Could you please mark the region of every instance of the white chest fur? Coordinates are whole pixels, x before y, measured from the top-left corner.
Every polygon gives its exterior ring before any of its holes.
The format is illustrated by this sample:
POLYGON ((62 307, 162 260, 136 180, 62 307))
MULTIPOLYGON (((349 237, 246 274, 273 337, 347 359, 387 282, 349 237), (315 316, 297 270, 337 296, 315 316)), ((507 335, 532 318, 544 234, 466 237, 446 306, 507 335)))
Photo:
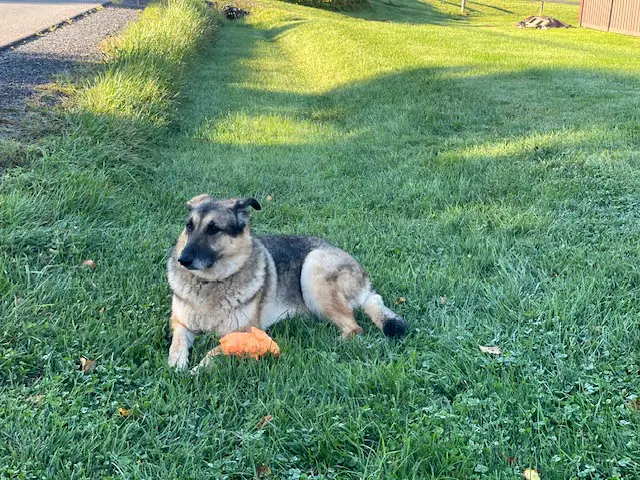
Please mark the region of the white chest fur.
POLYGON ((173 314, 181 324, 193 332, 215 332, 221 335, 251 326, 261 326, 260 317, 261 306, 269 302, 271 282, 267 281, 267 261, 264 255, 257 255, 250 264, 251 268, 242 269, 234 275, 221 281, 205 281, 195 275, 175 262, 168 270, 168 278, 173 294, 173 314))

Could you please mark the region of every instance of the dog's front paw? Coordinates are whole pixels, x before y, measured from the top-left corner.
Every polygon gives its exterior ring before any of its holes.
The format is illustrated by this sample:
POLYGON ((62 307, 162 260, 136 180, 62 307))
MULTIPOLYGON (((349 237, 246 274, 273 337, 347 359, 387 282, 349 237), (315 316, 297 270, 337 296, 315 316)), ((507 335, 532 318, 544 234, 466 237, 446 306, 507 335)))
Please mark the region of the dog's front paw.
POLYGON ((199 364, 190 370, 191 375, 195 375, 199 373, 200 371, 209 367, 211 363, 211 356, 207 355, 203 359, 199 364))
POLYGON ((202 369, 208 368, 211 364, 213 357, 215 357, 223 354, 222 347, 218 346, 208 352, 199 364, 191 370, 191 375, 195 375, 202 369))
POLYGON ((168 362, 169 367, 174 368, 177 370, 183 370, 187 367, 188 363, 188 357, 189 353, 188 348, 170 348, 168 362))
POLYGON ((360 326, 356 325, 355 327, 348 329, 343 330, 342 335, 342 339, 345 340, 352 338, 359 335, 362 335, 364 331, 363 330, 360 326))

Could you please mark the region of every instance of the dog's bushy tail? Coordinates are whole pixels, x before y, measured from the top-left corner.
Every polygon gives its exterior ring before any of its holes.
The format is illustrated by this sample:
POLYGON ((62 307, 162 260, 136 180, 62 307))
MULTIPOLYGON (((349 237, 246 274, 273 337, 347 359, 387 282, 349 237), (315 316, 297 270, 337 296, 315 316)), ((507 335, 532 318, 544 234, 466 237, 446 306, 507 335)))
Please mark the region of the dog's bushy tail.
POLYGON ((374 291, 369 291, 361 305, 365 312, 371 319, 383 332, 387 337, 403 337, 407 332, 408 326, 405 320, 385 305, 381 297, 374 291))

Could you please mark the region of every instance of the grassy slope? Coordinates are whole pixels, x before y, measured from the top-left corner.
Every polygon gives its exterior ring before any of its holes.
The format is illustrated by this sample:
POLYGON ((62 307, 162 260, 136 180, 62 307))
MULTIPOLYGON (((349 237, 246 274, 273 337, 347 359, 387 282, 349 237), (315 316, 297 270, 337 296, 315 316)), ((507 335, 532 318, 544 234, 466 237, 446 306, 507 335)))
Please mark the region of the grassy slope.
MULTIPOLYGON (((5 266, 2 340, 3 426, 2 467, 76 476, 254 478, 261 464, 268 465, 275 478, 473 478, 515 478, 524 467, 536 467, 545 478, 640 476, 639 414, 629 405, 639 390, 638 170, 640 65, 634 60, 639 40, 586 30, 518 31, 511 25, 537 8, 521 2, 472 4, 470 18, 448 17, 456 6, 443 2, 430 6, 408 0, 376 5, 360 18, 284 4, 260 4, 245 23, 226 26, 190 79, 180 127, 154 174, 130 173, 126 165, 109 169, 73 167, 60 173, 43 162, 34 172, 20 172, 3 185, 3 261, 5 266), (220 196, 254 194, 266 205, 254 218, 255 230, 319 234, 353 252, 371 272, 379 291, 391 303, 401 295, 407 302, 395 307, 411 324, 413 334, 401 343, 388 343, 373 327, 365 337, 343 344, 332 327, 297 318, 273 330, 284 355, 257 363, 222 358, 210 374, 191 379, 165 369, 169 301, 162 268, 167 249, 179 231, 185 198, 206 191, 220 196), (79 355, 101 359, 95 373, 85 376, 75 369, 79 355), (507 353, 499 358, 481 354, 476 346, 496 344, 507 353), (89 256, 99 263, 94 272, 76 266, 89 256), (275 417, 265 429, 255 429, 263 414, 275 417), (128 418, 117 416, 119 406, 133 410, 128 418)), ((544 12, 575 24, 576 7, 548 4, 544 12)), ((216 339, 207 336, 196 342, 195 356, 200 358, 216 339)))

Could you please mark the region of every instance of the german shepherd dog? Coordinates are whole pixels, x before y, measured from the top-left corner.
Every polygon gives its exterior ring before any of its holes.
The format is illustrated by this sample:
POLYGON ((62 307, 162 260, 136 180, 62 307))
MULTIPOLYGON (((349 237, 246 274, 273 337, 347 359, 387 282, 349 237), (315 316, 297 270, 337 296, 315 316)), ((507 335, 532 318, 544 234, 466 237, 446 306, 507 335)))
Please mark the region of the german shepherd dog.
MULTIPOLYGON (((385 306, 381 297, 373 290, 369 277, 357 261, 344 251, 319 238, 302 236, 252 236, 249 225, 249 207, 260 211, 261 205, 253 198, 217 200, 204 193, 187 202, 189 213, 187 222, 168 261, 168 280, 173 293, 171 324, 173 336, 168 359, 169 366, 184 369, 188 363, 189 350, 197 333, 214 331, 221 336, 234 331, 244 331, 253 326, 265 330, 280 320, 293 315, 311 313, 329 320, 339 328, 344 339, 363 332, 354 317, 353 308, 363 308, 366 315, 389 337, 404 335, 407 329, 404 319, 385 306)), ((208 353, 199 366, 206 366, 215 349, 208 353)))

